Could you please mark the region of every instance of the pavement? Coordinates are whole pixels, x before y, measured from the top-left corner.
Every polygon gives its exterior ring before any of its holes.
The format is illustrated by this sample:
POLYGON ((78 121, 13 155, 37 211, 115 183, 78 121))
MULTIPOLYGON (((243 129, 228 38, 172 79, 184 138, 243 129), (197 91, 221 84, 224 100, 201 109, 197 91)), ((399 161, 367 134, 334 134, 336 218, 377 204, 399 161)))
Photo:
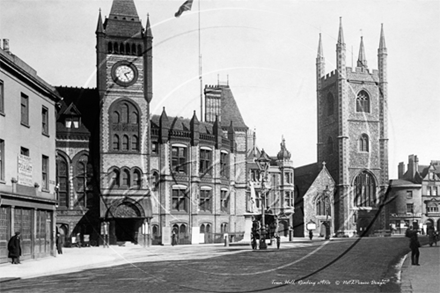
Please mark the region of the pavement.
MULTIPOLYGON (((221 255, 238 253, 244 250, 250 251, 250 244, 243 243, 243 245, 233 245, 226 247, 223 243, 217 244, 204 244, 168 246, 156 246, 144 247, 130 243, 126 243, 125 246, 112 245, 108 248, 98 247, 81 247, 63 248, 63 254, 59 254, 42 258, 34 259, 21 260, 21 264, 15 265, 8 263, 0 264, 0 283, 20 279, 26 279, 81 271, 89 269, 101 268, 143 262, 197 259, 202 259, 209 258, 221 255)), ((282 243, 281 248, 288 248, 297 247, 301 245, 308 246, 312 244, 308 240, 298 239, 297 241, 282 243)), ((316 246, 320 241, 315 242, 316 246)))
MULTIPOLYGON (((222 244, 181 245, 177 246, 156 246, 144 247, 128 243, 126 246, 111 246, 107 248, 99 247, 63 248, 63 254, 37 259, 23 260, 22 264, 14 265, 10 263, 0 264, 0 283, 20 279, 24 279, 76 272, 92 269, 144 262, 210 258, 220 255, 239 253, 245 250, 249 250, 249 246, 230 246, 226 247, 222 244)), ((403 258, 400 263, 400 282, 401 292, 406 293, 420 292, 427 293, 434 292, 438 293, 440 286, 440 245, 431 247, 427 245, 420 248, 420 266, 413 266, 410 262, 411 257, 410 253, 403 258)), ((319 245, 319 241, 298 240, 290 242, 281 242, 281 249, 291 248, 300 246, 319 245)))
POLYGON ((436 293, 440 292, 440 244, 437 246, 424 245, 419 249, 420 253, 419 262, 420 266, 411 265, 411 253, 407 254, 404 259, 401 271, 401 293, 436 293))

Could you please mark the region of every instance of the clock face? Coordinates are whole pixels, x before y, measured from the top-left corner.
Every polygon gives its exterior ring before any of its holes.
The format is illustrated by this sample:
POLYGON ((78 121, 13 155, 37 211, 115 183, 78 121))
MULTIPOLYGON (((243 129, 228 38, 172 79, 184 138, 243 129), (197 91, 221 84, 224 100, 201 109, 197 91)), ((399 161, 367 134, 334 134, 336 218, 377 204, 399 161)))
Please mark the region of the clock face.
POLYGON ((127 83, 131 82, 134 78, 134 72, 132 68, 126 65, 121 65, 117 67, 115 73, 118 80, 122 82, 127 83))
POLYGON ((138 74, 137 69, 134 64, 130 63, 127 61, 120 61, 115 64, 112 68, 111 74, 114 81, 119 85, 125 87, 127 87, 135 83, 138 77, 138 74))

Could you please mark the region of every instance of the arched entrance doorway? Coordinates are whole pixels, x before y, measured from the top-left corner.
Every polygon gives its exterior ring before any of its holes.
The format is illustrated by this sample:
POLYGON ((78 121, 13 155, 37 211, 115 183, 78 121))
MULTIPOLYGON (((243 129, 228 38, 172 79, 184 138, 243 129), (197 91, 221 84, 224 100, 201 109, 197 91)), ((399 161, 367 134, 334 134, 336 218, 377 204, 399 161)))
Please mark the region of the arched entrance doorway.
MULTIPOLYGON (((113 203, 107 212, 106 217, 110 224, 110 244, 115 244, 118 242, 131 242, 135 244, 142 240, 142 225, 146 219, 151 218, 151 207, 149 208, 150 212, 145 213, 144 208, 137 202, 131 199, 125 199, 113 203)), ((150 234, 150 231, 145 231, 145 233, 150 234)))
POLYGON ((368 228, 370 223, 368 219, 364 218, 360 218, 358 222, 357 229, 357 234, 360 236, 368 236, 370 232, 368 228))

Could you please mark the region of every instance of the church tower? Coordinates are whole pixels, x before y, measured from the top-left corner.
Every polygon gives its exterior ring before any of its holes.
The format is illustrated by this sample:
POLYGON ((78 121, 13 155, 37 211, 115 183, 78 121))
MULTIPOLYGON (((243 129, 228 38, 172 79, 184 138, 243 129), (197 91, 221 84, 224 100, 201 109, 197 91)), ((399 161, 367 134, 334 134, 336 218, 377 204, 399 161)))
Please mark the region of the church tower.
POLYGON ((149 104, 152 98, 152 34, 148 15, 145 30, 142 26, 133 0, 113 0, 110 13, 103 23, 100 10, 96 32, 97 42, 96 48, 97 56, 97 85, 100 98, 100 160, 99 164, 100 178, 100 217, 102 221, 110 223, 109 234, 111 243, 118 241, 125 241, 138 242, 137 236, 148 230, 148 222, 152 217, 150 193, 148 183, 149 173, 150 129, 149 104))
POLYGON ((368 69, 363 37, 361 37, 357 67, 351 68, 346 66, 346 47, 341 20, 336 47, 336 70, 325 75, 321 35, 319 39, 318 52, 316 60, 317 86, 318 144, 317 146, 318 165, 325 162, 328 170, 336 182, 336 190, 334 196, 334 231, 339 235, 348 235, 369 233, 385 225, 381 216, 378 215, 388 182, 388 147, 387 124, 387 53, 382 26, 378 52, 378 70, 368 69))

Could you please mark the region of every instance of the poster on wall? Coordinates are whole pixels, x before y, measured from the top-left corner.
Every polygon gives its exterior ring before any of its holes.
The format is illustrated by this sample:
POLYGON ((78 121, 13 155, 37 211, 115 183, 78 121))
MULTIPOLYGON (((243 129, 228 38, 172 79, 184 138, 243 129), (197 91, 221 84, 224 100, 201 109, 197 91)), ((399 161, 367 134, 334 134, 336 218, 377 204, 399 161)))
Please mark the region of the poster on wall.
POLYGON ((22 155, 18 155, 18 184, 23 185, 29 186, 33 186, 32 173, 32 165, 31 158, 28 156, 22 155))

